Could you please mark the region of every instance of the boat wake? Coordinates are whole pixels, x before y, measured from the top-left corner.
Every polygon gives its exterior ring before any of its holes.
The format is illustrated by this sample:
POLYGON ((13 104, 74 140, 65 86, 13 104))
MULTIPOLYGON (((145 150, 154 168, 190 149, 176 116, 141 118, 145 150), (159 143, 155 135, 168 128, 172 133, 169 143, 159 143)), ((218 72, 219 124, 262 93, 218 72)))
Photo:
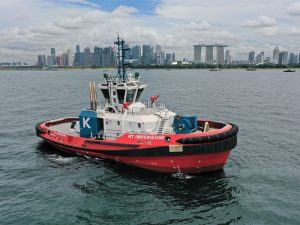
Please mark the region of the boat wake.
POLYGON ((71 164, 75 159, 76 161, 76 157, 66 157, 56 154, 51 154, 53 155, 48 155, 47 158, 51 160, 53 162, 60 164, 71 164))
POLYGON ((190 175, 182 173, 174 173, 176 174, 171 174, 171 177, 174 178, 182 180, 186 180, 194 178, 195 176, 190 175))

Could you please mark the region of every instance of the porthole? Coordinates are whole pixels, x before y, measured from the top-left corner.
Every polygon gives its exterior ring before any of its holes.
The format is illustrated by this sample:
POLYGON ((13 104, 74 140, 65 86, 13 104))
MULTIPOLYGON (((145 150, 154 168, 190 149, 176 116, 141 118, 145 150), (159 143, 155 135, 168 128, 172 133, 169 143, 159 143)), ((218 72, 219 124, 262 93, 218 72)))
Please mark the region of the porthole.
POLYGON ((167 138, 166 136, 164 140, 167 142, 170 142, 171 140, 171 139, 168 135, 167 138))

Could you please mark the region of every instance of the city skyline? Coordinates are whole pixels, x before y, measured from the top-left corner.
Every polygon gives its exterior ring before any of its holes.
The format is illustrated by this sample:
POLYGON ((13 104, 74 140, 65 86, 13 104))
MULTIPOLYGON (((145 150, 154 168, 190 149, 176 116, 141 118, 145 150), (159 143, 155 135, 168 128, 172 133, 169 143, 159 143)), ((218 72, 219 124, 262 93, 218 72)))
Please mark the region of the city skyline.
POLYGON ((193 59, 193 45, 200 43, 218 43, 230 46, 232 60, 241 59, 247 59, 249 51, 264 51, 266 55, 272 55, 273 48, 277 46, 284 51, 300 51, 299 29, 300 15, 300 1, 292 1, 285 2, 268 0, 263 2, 256 0, 247 3, 247 8, 242 2, 234 0, 230 1, 217 0, 212 3, 204 1, 188 0, 183 2, 177 0, 113 1, 105 0, 101 1, 75 0, 30 0, 26 1, 16 0, 0 1, 0 62, 12 60, 28 61, 33 64, 36 60, 36 55, 54 46, 58 49, 69 49, 78 43, 91 48, 95 46, 110 46, 118 33, 132 46, 142 42, 154 46, 159 43, 167 52, 176 52, 177 57, 193 59))
MULTIPOLYGON (((178 65, 187 64, 206 64, 210 65, 215 64, 226 65, 233 64, 253 64, 258 65, 267 63, 277 65, 300 64, 300 52, 294 52, 280 51, 278 47, 274 47, 272 55, 265 55, 264 51, 257 52, 253 51, 248 52, 248 60, 231 60, 230 49, 224 49, 230 47, 218 44, 211 45, 201 44, 194 45, 194 60, 184 59, 176 60, 175 53, 164 53, 162 45, 157 45, 154 47, 146 44, 133 46, 126 45, 130 50, 126 53, 125 58, 130 61, 134 65, 163 65, 180 64, 178 65)), ((116 50, 113 46, 107 47, 99 47, 95 46, 93 52, 89 47, 85 47, 83 51, 81 51, 81 47, 78 43, 75 47, 75 54, 72 48, 63 53, 56 55, 56 48, 50 48, 50 55, 38 55, 36 65, 41 67, 50 66, 98 66, 102 67, 109 66, 115 66, 116 61, 116 50)))

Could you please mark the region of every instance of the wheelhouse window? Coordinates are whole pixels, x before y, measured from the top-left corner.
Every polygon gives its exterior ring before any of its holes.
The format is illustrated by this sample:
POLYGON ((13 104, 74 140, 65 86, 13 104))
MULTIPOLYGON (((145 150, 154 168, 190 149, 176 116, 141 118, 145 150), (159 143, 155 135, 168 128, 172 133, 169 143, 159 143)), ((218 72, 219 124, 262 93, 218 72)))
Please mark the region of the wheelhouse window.
POLYGON ((118 99, 120 104, 123 104, 124 102, 125 90, 117 90, 118 99))
POLYGON ((136 101, 139 101, 142 94, 144 90, 143 88, 139 89, 138 90, 136 98, 136 101))
POLYGON ((131 90, 127 90, 126 102, 133 102, 134 100, 135 93, 135 89, 131 90))
POLYGON ((104 97, 106 98, 104 99, 109 99, 109 93, 107 89, 101 89, 102 92, 104 97))

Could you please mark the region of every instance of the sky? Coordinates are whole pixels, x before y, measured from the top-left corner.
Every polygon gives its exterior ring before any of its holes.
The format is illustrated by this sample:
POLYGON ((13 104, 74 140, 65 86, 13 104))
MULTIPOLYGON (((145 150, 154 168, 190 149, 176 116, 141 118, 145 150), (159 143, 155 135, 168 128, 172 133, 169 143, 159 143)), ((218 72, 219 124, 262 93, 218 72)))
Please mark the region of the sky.
POLYGON ((224 44, 229 46, 233 59, 247 59, 249 51, 264 51, 266 56, 271 56, 274 47, 278 46, 281 51, 300 53, 300 0, 253 0, 249 1, 233 0, 133 0, 0 0, 0 62, 16 60, 26 62, 35 63, 39 54, 50 55, 50 47, 55 47, 58 55, 72 48, 75 52, 75 45, 80 43, 81 49, 89 46, 92 50, 94 46, 103 47, 111 46, 118 33, 132 46, 138 44, 149 44, 154 46, 160 44, 165 52, 175 52, 177 59, 187 58, 193 60, 193 45, 201 43, 206 44, 224 44))

